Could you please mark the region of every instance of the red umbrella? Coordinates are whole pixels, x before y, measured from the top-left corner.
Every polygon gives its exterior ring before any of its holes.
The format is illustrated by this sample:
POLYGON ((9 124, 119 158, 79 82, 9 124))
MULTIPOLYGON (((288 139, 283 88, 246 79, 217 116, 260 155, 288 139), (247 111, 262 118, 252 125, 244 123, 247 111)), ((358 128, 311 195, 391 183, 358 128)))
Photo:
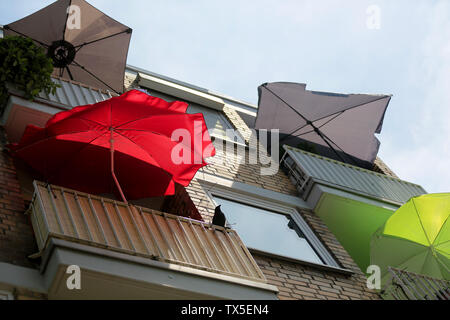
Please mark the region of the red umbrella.
POLYGON ((198 169, 206 165, 204 158, 214 156, 215 152, 202 114, 186 114, 187 104, 179 101, 169 103, 159 98, 150 96, 137 90, 132 90, 122 95, 96 104, 77 107, 71 110, 58 113, 49 120, 43 129, 31 125, 27 127, 20 142, 9 146, 14 155, 27 163, 49 182, 94 194, 109 193, 119 193, 123 200, 132 199, 174 194, 175 182, 187 187, 198 169))

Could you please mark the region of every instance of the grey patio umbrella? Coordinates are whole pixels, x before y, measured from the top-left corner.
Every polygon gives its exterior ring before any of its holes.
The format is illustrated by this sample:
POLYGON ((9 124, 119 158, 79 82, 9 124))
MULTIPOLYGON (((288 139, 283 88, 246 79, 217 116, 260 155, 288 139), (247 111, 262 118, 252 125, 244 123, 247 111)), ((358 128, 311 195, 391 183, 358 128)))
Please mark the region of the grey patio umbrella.
POLYGON ((280 129, 280 143, 305 149, 344 162, 366 168, 372 168, 379 148, 379 141, 373 134, 381 132, 384 115, 390 100, 391 95, 341 94, 311 91, 306 90, 306 84, 282 82, 266 83, 258 88, 259 95, 258 112, 255 124, 255 129, 280 129))
POLYGON ((118 93, 122 92, 126 62, 132 30, 128 27, 112 19, 83 0, 59 0, 40 10, 22 19, 4 26, 5 36, 18 35, 31 38, 37 44, 45 48, 49 57, 52 57, 55 69, 53 75, 70 79, 98 88, 114 91, 118 93))

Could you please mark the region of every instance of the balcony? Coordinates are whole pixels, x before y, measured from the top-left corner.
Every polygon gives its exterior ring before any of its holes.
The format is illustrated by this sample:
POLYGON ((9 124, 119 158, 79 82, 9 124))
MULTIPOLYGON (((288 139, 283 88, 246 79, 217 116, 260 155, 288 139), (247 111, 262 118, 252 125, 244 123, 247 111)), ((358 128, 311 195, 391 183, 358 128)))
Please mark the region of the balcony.
POLYGON ((83 85, 83 84, 72 81, 59 78, 52 78, 53 82, 59 85, 56 91, 55 95, 41 92, 32 102, 24 98, 24 93, 11 86, 9 88, 9 98, 7 103, 3 110, 0 110, 0 122, 4 127, 8 135, 9 142, 18 142, 22 136, 25 129, 26 125, 31 124, 38 126, 44 126, 47 120, 54 114, 58 112, 70 109, 77 106, 91 104, 109 99, 114 95, 111 93, 83 85))
POLYGON ((373 233, 404 203, 412 197, 427 193, 421 186, 396 178, 361 168, 287 146, 283 146, 286 151, 281 161, 281 166, 297 188, 300 197, 307 202, 314 211, 325 223, 364 272, 370 263, 369 253, 370 249, 370 239, 373 233))
POLYGON ((42 261, 41 268, 49 294, 49 298, 64 299, 80 298, 131 299, 276 299, 276 287, 267 284, 265 277, 235 231, 207 224, 202 222, 127 204, 121 202, 35 181, 34 185, 35 191, 30 209, 31 219, 42 261), (69 290, 66 285, 67 277, 66 270, 68 265, 78 265, 81 269, 81 290, 69 290))
POLYGON ((389 300, 450 300, 450 281, 432 278, 427 276, 421 275, 390 267, 388 270, 389 272, 389 279, 383 289, 382 294, 383 298, 389 300))

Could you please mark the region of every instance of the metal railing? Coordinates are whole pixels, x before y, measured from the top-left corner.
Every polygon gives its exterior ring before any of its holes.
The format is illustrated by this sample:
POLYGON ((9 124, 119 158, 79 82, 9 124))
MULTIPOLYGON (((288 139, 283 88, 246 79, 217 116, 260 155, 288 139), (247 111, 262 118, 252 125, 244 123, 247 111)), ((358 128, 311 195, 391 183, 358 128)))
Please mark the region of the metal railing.
POLYGON ((309 186, 310 178, 300 167, 296 165, 294 160, 289 156, 287 152, 286 152, 280 161, 281 167, 286 174, 294 185, 299 193, 302 198, 307 192, 309 186))
POLYGON ((450 281, 434 278, 423 275, 405 271, 390 267, 388 268, 390 279, 382 292, 382 296, 387 299, 404 300, 450 300, 450 281))
POLYGON ((44 250, 50 238, 57 238, 156 260, 190 267, 207 271, 266 283, 266 279, 251 255, 235 231, 204 223, 203 222, 161 212, 109 199, 35 181, 34 183, 35 191, 31 207, 31 219, 39 250, 44 250))

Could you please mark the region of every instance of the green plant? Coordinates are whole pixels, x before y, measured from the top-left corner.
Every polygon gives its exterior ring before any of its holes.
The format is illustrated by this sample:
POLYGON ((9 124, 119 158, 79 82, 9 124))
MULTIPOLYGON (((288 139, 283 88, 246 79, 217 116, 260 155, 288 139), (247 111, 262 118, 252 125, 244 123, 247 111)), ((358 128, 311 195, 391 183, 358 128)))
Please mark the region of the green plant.
POLYGON ((31 39, 17 36, 10 36, 0 39, 0 105, 4 104, 8 96, 8 92, 7 83, 11 83, 18 89, 25 93, 25 98, 32 100, 43 90, 48 94, 55 94, 58 85, 52 81, 51 76, 53 69, 52 61, 46 54, 43 48, 36 45, 31 39))

